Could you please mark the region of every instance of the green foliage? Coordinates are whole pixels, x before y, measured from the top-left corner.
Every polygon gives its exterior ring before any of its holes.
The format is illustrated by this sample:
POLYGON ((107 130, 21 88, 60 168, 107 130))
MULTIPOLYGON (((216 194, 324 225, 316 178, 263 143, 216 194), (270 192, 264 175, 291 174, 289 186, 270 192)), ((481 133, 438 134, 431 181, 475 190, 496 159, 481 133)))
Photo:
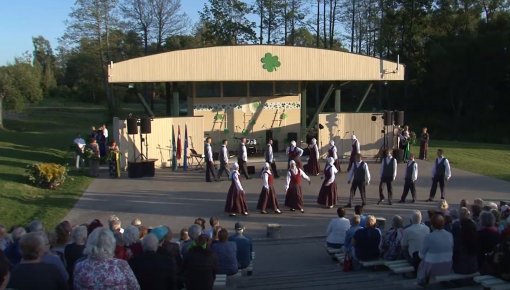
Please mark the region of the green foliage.
POLYGON ((42 100, 43 94, 40 84, 40 80, 41 78, 39 70, 31 64, 21 59, 17 59, 14 64, 3 67, 0 68, 0 92, 4 97, 4 109, 8 110, 21 111, 27 103, 36 103, 42 100))
POLYGON ((279 60, 278 61, 278 56, 274 56, 270 53, 266 53, 262 59, 261 57, 261 61, 263 64, 263 68, 270 72, 276 71, 278 67, 280 67, 281 64, 279 60))
POLYGON ((34 184, 40 187, 50 189, 55 189, 64 183, 67 176, 68 170, 67 166, 54 163, 35 163, 37 164, 28 165, 26 171, 27 177, 30 183, 34 184))

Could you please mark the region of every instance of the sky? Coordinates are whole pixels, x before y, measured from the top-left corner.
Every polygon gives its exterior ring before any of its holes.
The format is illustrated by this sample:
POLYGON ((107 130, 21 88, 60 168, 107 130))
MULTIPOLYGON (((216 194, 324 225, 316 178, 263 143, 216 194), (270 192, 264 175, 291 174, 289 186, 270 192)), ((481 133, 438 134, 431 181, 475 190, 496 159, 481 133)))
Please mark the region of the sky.
MULTIPOLYGON (((22 56, 24 52, 33 50, 32 37, 41 35, 50 41, 54 50, 58 45, 58 38, 64 34, 65 28, 65 22, 75 1, 73 0, 0 0, 0 66, 15 62, 13 58, 22 56)), ((206 0, 181 0, 183 11, 195 22, 198 18, 198 13, 202 8, 206 0)))

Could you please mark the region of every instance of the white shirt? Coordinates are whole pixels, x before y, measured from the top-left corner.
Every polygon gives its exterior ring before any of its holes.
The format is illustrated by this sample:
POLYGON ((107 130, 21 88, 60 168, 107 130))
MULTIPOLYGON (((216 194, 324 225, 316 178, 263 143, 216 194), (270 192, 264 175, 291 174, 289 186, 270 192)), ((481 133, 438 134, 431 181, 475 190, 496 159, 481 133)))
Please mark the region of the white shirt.
POLYGON ((229 154, 226 145, 222 145, 221 150, 221 155, 223 156, 221 156, 223 163, 228 163, 229 156, 227 155, 229 154))
POLYGON ((432 176, 435 176, 436 172, 436 164, 439 164, 444 158, 445 173, 445 177, 446 179, 450 179, 451 175, 451 170, 450 165, 448 159, 447 159, 443 157, 438 157, 434 163, 433 165, 432 172, 432 176))
POLYGON ((331 174, 331 177, 326 181, 325 185, 328 186, 332 184, 335 180, 335 175, 338 171, 335 166, 331 166, 330 164, 327 164, 325 167, 324 171, 329 170, 331 174))
POLYGON ((264 171, 261 176, 262 181, 263 185, 264 188, 269 189, 269 185, 268 181, 269 179, 269 175, 272 173, 269 171, 264 171))
POLYGON ((74 139, 73 142, 74 143, 78 146, 79 149, 83 150, 85 148, 86 144, 85 140, 83 138, 79 137, 78 137, 74 139))
POLYGON ((274 159, 273 150, 272 145, 271 144, 267 144, 266 153, 266 160, 268 163, 272 163, 274 159))
POLYGON ((212 163, 213 159, 212 148, 210 144, 208 143, 206 143, 205 146, 205 155, 206 155, 205 157, 207 161, 211 161, 212 163))
POLYGON ((390 155, 386 157, 385 157, 382 163, 381 164, 380 175, 382 178, 383 172, 385 165, 389 165, 393 158, 393 170, 394 168, 393 176, 393 180, 395 180, 397 173, 397 163, 396 159, 390 155))
POLYGON ((237 189, 241 191, 245 191, 244 190, 240 182, 239 177, 240 174, 239 173, 237 170, 233 170, 231 174, 231 178, 234 182, 236 186, 237 189))
MULTIPOLYGON (((298 174, 298 170, 300 175, 304 180, 310 181, 310 179, 303 170, 298 169, 294 169, 293 173, 296 174, 298 174)), ((289 187, 291 178, 291 170, 288 170, 286 181, 285 190, 287 191, 289 187)))
POLYGON ((302 156, 303 152, 304 151, 300 148, 296 146, 297 147, 292 146, 290 147, 288 147, 287 150, 287 156, 291 151, 294 152, 294 149, 298 154, 298 156, 302 156))
POLYGON ((406 167, 405 166, 404 173, 404 177, 405 179, 407 173, 407 169, 412 163, 414 168, 411 177, 411 179, 413 182, 417 180, 418 174, 418 166, 417 162, 409 160, 406 167))
POLYGON ((108 138, 109 134, 108 135, 108 130, 105 126, 103 129, 103 134, 106 139, 108 138))
POLYGON ((247 162, 247 149, 245 144, 243 143, 242 142, 240 147, 241 151, 241 160, 247 162))
POLYGON ((451 262, 453 255, 453 238, 452 234, 447 231, 443 229, 441 230, 434 230, 424 238, 422 246, 419 253, 420 258, 424 261, 430 263, 434 263, 451 262))
POLYGON ((333 218, 330 222, 327 228, 326 233, 327 237, 326 241, 329 243, 342 244, 344 245, 346 232, 350 229, 350 221, 344 217, 340 218, 340 217, 336 218, 333 218))
MULTIPOLYGON (((369 170, 366 162, 364 162, 364 166, 363 166, 365 170, 365 180, 366 184, 369 184, 371 178, 369 170)), ((355 166, 352 166, 348 176, 348 181, 351 182, 354 176, 354 172, 355 166)), ((361 161, 359 162, 355 162, 356 167, 359 167, 361 162, 361 161)))
POLYGON ((403 235, 401 243, 402 247, 408 247, 408 252, 410 256, 413 256, 413 253, 421 250, 424 238, 430 233, 429 227, 423 224, 414 224, 403 230, 403 235))

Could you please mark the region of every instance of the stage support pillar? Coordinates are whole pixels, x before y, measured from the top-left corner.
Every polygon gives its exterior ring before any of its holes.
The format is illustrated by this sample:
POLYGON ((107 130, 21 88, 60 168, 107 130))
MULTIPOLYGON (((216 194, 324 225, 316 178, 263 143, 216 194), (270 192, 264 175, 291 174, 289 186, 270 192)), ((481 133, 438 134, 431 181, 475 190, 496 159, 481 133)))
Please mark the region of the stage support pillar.
POLYGON ((335 92, 335 111, 336 113, 340 113, 341 111, 341 91, 340 89, 336 89, 335 92))

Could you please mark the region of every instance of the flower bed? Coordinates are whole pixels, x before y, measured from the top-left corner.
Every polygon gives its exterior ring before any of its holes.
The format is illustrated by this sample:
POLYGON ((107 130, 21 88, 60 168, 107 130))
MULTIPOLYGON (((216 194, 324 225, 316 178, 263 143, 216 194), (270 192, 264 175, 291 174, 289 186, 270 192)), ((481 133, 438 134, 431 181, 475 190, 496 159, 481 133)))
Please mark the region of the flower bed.
POLYGON ((31 183, 43 188, 54 189, 63 184, 67 176, 68 170, 67 166, 57 164, 53 163, 36 163, 38 164, 28 165, 26 171, 28 179, 31 183))

